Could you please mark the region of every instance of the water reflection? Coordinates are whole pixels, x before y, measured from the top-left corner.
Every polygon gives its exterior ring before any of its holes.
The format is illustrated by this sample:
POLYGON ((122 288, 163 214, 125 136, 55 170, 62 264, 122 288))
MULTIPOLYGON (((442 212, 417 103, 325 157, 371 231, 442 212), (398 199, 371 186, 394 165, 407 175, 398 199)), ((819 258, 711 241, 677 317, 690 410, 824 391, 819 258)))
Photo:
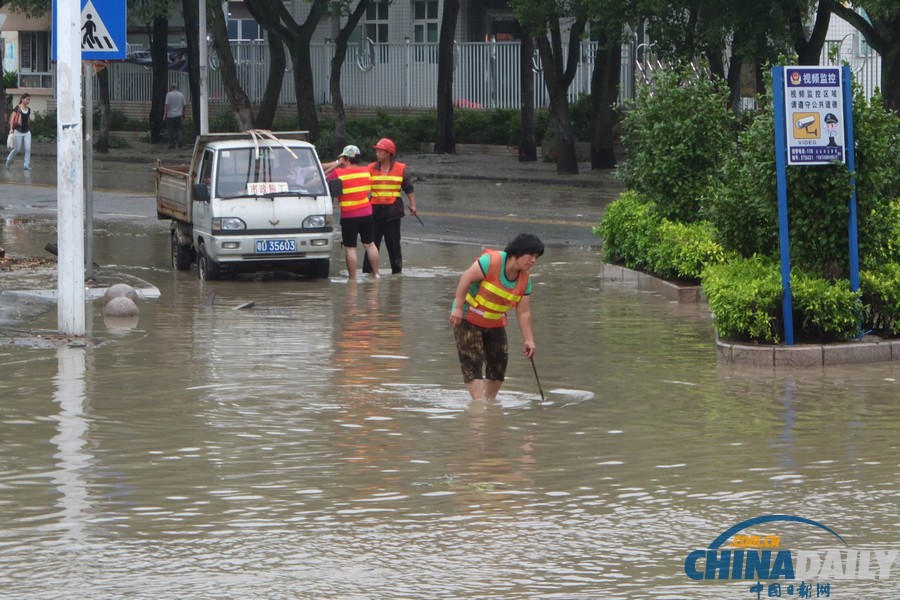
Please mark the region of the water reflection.
MULTIPOLYGON (((0 464, 0 520, 0 586, 9 597, 296 597, 354 597, 510 597, 696 598, 749 597, 745 585, 692 584, 681 571, 685 552, 735 523, 759 514, 796 514, 822 521, 856 544, 890 547, 898 538, 896 441, 900 432, 897 373, 892 364, 791 372, 718 368, 709 312, 597 279, 596 252, 551 246, 534 276, 534 321, 538 369, 547 401, 541 402, 530 362, 513 356, 498 402, 472 405, 462 381, 447 315, 460 270, 471 264, 478 246, 409 243, 403 276, 355 283, 268 277, 202 283, 190 272, 171 272, 166 241, 123 228, 110 230, 99 257, 159 286, 163 297, 141 303, 140 322, 129 331, 117 331, 102 320, 99 302, 91 306, 96 345, 83 349, 0 348, 0 464), (69 541, 77 541, 79 569, 73 569, 69 541), (203 305, 214 288, 215 303, 203 305)), ((841 581, 841 597, 864 597, 875 588, 841 581)), ((894 579, 875 583, 882 598, 896 597, 900 591, 894 579)), ((522 344, 517 327, 509 328, 511 348, 522 344)))
POLYGON ((59 494, 57 505, 60 509, 60 525, 66 537, 79 541, 84 541, 86 523, 92 503, 88 489, 87 476, 93 460, 92 455, 84 450, 87 443, 88 423, 85 414, 85 370, 85 349, 62 347, 57 350, 57 374, 54 381, 55 385, 54 401, 59 405, 59 413, 51 418, 56 421, 58 433, 50 441, 57 450, 53 457, 58 460, 52 481, 59 494))

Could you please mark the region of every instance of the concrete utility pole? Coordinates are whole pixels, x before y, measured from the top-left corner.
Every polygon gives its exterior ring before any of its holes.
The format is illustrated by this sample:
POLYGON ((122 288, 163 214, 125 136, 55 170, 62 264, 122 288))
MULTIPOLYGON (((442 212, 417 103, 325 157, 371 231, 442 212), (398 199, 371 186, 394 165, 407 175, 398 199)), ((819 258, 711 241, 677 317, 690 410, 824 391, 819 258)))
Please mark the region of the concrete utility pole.
POLYGON ((205 0, 199 0, 198 34, 199 51, 200 103, 200 134, 205 134, 209 133, 208 114, 208 51, 207 28, 207 13, 205 0))
POLYGON ((81 82, 81 27, 80 2, 64 0, 56 3, 57 61, 57 154, 58 252, 58 333, 81 336, 85 334, 84 217, 83 151, 81 108, 82 87, 81 82))

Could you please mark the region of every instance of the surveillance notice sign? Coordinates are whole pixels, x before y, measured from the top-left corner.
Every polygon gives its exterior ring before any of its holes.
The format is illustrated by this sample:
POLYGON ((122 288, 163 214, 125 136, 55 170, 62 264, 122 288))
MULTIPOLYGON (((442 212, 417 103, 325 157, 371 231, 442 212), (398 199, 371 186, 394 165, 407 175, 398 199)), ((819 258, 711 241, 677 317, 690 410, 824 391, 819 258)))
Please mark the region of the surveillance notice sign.
POLYGON ((845 147, 844 106, 840 67, 785 67, 785 113, 787 124, 788 165, 816 165, 829 164, 835 161, 845 162, 845 147))

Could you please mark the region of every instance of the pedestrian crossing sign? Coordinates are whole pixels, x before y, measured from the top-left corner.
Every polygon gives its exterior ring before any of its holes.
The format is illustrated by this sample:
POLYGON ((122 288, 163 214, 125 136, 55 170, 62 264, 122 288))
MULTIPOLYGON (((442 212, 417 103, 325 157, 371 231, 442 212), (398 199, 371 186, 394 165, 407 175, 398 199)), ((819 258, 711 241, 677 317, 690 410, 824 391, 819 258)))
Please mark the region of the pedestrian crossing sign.
POLYGON ((126 55, 126 0, 82 0, 81 21, 81 47, 83 60, 107 60, 124 59, 126 55))
MULTIPOLYGON (((124 60, 126 56, 126 0, 81 0, 80 30, 81 52, 81 59, 91 61, 124 60)), ((56 25, 57 3, 61 0, 52 0, 53 25, 51 55, 52 60, 57 61, 57 29, 56 25)))

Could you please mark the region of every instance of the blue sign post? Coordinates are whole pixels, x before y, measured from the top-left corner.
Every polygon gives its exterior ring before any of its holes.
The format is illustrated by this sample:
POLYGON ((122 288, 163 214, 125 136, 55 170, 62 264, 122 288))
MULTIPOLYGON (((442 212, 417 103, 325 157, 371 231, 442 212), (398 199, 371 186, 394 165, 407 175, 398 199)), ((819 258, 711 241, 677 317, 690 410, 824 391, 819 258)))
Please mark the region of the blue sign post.
POLYGON ((852 108, 851 76, 849 67, 822 67, 778 66, 772 70, 775 127, 776 173, 785 342, 788 346, 794 344, 791 283, 787 185, 787 165, 825 165, 845 161, 850 172, 851 194, 849 201, 849 258, 851 290, 857 293, 860 286, 858 252, 854 143, 852 108))

